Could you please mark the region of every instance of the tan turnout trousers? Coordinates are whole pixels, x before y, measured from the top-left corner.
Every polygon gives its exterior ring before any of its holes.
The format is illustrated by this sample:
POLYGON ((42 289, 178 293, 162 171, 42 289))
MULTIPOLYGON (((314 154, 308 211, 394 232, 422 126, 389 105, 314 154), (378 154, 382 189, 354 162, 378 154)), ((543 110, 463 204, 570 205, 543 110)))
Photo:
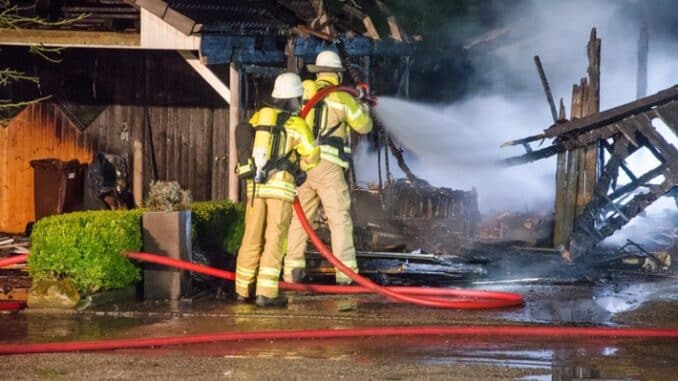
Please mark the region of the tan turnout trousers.
MULTIPOLYGON (((321 202, 328 220, 329 229, 331 234, 332 253, 347 266, 358 272, 353 237, 353 227, 350 212, 350 198, 343 168, 326 160, 321 160, 319 165, 307 173, 307 180, 303 185, 297 188, 297 194, 307 217, 312 223, 315 219, 321 202)), ((305 269, 305 253, 308 237, 297 217, 293 215, 289 230, 283 277, 285 281, 292 281, 292 269, 305 269)), ((337 282, 350 282, 349 278, 338 270, 336 277, 337 282)))
POLYGON ((245 215, 245 229, 240 249, 238 254, 236 268, 236 291, 238 295, 245 297, 251 296, 251 290, 256 282, 256 295, 262 295, 269 298, 276 298, 279 292, 278 283, 282 266, 283 254, 283 243, 287 234, 292 211, 292 202, 271 198, 264 198, 256 197, 252 200, 248 200, 245 215))

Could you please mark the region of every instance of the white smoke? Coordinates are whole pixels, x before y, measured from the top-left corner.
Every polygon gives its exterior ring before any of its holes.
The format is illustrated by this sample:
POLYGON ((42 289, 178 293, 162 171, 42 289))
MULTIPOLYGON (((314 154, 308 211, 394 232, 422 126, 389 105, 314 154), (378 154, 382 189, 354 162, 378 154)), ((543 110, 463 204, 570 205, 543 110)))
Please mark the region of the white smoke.
MULTIPOLYGON (((555 178, 555 162, 553 158, 509 169, 500 169, 490 164, 493 161, 523 153, 522 147, 498 148, 503 142, 539 133, 553 123, 533 61, 534 54, 540 56, 556 101, 563 96, 569 116, 572 85, 585 76, 588 63, 586 48, 592 27, 597 28, 597 36, 602 39, 601 57, 601 111, 634 100, 636 95, 637 46, 640 24, 626 16, 635 12, 628 7, 638 7, 639 2, 606 0, 593 1, 579 0, 564 2, 556 0, 540 1, 535 0, 505 16, 503 27, 509 31, 497 40, 470 48, 484 51, 479 56, 491 58, 476 61, 475 70, 491 80, 491 90, 448 105, 428 105, 385 97, 380 98, 380 104, 375 110, 378 119, 406 150, 408 162, 415 173, 435 185, 463 189, 477 188, 482 213, 499 209, 522 210, 526 208, 552 208, 555 178)), ((650 24, 650 52, 648 66, 648 95, 678 83, 678 46, 677 42, 657 39, 650 24)), ((358 174, 363 181, 375 181, 376 165, 369 167, 359 166, 358 174)), ((364 148, 356 153, 356 162, 375 163, 375 157, 364 148)), ((640 154, 635 165, 643 166, 647 159, 640 154)), ((391 159, 391 167, 397 167, 391 159)))
POLYGON ((540 125, 541 120, 532 113, 528 102, 516 102, 497 95, 476 98, 446 106, 428 106, 391 98, 381 98, 376 114, 378 118, 399 143, 407 149, 409 163, 416 174, 438 186, 446 186, 458 189, 470 189, 475 186, 479 193, 479 204, 484 211, 500 208, 517 209, 543 207, 551 204, 554 160, 532 163, 523 167, 501 168, 496 164, 509 153, 520 154, 522 149, 499 149, 500 144, 516 137, 531 134, 530 126, 540 125), (507 121, 503 123, 496 123, 501 120, 507 121))

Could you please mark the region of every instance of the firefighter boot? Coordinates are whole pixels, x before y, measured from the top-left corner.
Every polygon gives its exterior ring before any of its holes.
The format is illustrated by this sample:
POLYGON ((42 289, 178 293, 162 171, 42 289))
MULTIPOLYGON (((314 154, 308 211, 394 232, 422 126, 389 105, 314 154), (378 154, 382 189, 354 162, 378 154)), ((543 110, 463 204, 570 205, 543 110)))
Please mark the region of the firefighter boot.
POLYGON ((283 307, 287 305, 288 301, 287 297, 283 293, 274 298, 269 298, 265 296, 261 295, 256 295, 256 305, 259 307, 283 307))
POLYGON ((294 268, 296 269, 292 269, 291 273, 292 283, 302 283, 306 275, 304 269, 300 268, 294 268))
POLYGON ((236 302, 239 304, 249 304, 254 303, 255 299, 254 295, 255 291, 255 286, 256 285, 252 284, 248 286, 248 295, 247 297, 237 294, 236 295, 236 302))

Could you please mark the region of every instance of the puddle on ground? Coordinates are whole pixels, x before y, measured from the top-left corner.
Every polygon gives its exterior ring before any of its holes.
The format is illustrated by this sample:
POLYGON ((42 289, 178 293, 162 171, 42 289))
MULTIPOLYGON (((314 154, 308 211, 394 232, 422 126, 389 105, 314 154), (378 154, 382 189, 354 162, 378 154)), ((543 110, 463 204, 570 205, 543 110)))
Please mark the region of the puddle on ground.
MULTIPOLYGON (((147 303, 130 302, 96 308, 83 313, 49 314, 30 312, 0 315, 0 344, 14 342, 45 342, 150 337, 229 331, 362 327, 382 325, 518 324, 616 325, 615 316, 622 314, 631 325, 675 327, 678 323, 678 285, 674 282, 655 282, 651 283, 561 286, 537 285, 483 286, 487 289, 521 292, 526 298, 526 307, 493 311, 449 311, 421 308, 400 304, 391 304, 376 296, 316 296, 293 294, 287 308, 261 310, 249 305, 236 305, 215 299, 208 295, 189 304, 147 303)), ((466 364, 529 370, 535 374, 524 380, 630 379, 671 380, 678 371, 678 345, 669 340, 555 339, 518 340, 509 337, 490 340, 471 337, 402 337, 322 340, 236 342, 163 348, 158 350, 129 350, 115 352, 154 356, 172 354, 200 356, 223 356, 229 358, 278 358, 294 361, 307 358, 366 363, 390 361, 430 365, 466 364)))

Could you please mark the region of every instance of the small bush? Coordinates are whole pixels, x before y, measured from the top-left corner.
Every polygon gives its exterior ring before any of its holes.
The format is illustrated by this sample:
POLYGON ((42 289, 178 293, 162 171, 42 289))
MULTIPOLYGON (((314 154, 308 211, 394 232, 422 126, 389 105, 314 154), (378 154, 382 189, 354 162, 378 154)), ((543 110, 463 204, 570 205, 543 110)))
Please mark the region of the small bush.
POLYGON ((194 231, 194 242, 197 242, 203 249, 210 250, 223 250, 229 253, 235 253, 241 242, 244 229, 244 206, 241 204, 236 204, 227 200, 196 202, 191 204, 192 215, 194 231))
POLYGON ((175 181, 152 181, 150 185, 148 197, 144 205, 147 208, 153 211, 159 211, 170 212, 190 209, 190 205, 192 201, 191 191, 182 189, 180 185, 175 181))
POLYGON ((43 278, 52 279, 68 278, 72 280, 80 292, 90 293, 100 290, 120 288, 133 284, 140 279, 140 269, 121 254, 127 250, 139 251, 142 247, 141 228, 141 210, 129 211, 96 211, 80 212, 46 217, 35 224, 31 237, 32 247, 29 263, 31 276, 37 279, 43 278))
POLYGON ((239 248, 241 244, 244 233, 245 223, 244 225, 245 208, 245 204, 237 204, 234 209, 235 219, 228 226, 225 233, 225 238, 223 248, 226 252, 235 254, 239 248))

